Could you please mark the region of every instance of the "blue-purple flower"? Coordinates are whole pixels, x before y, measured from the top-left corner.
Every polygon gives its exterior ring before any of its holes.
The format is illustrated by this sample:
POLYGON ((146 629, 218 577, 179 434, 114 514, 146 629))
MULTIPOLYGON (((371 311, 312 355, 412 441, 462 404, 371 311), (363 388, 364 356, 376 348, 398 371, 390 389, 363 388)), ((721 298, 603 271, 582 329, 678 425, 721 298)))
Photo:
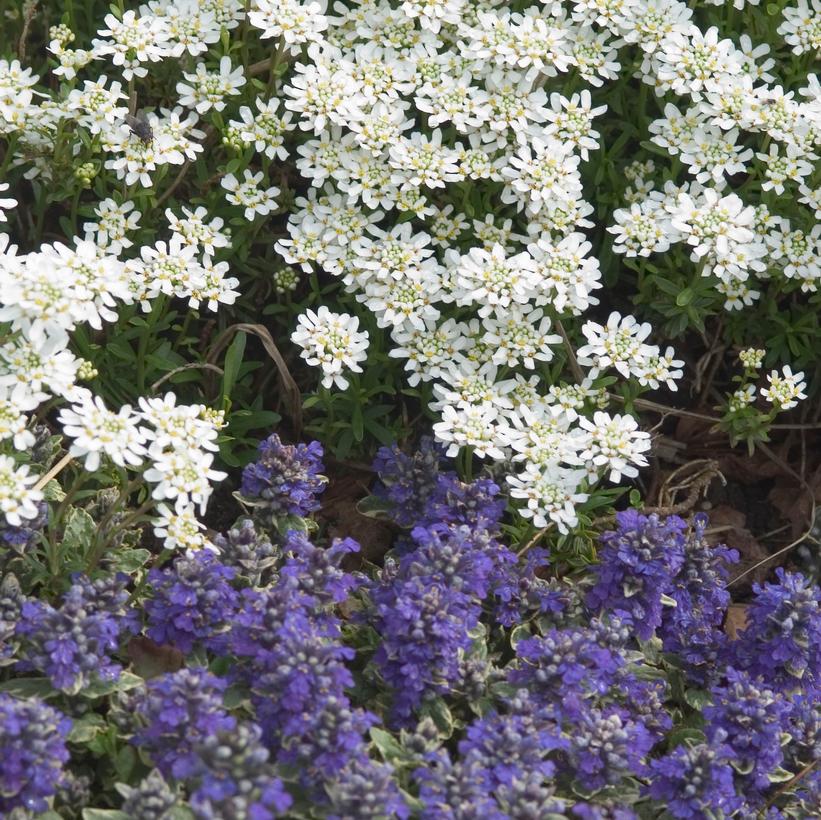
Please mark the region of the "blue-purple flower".
POLYGON ((30 599, 22 604, 20 620, 15 633, 21 642, 23 660, 18 666, 21 670, 35 669, 46 674, 54 687, 73 694, 89 684, 94 679, 115 680, 122 669, 110 656, 117 651, 122 635, 136 633, 138 626, 136 612, 128 605, 129 595, 125 588, 129 578, 122 573, 114 577, 92 581, 84 576, 76 575, 58 610, 46 602, 30 599))
POLYGON ((140 725, 131 742, 146 750, 154 763, 164 776, 181 780, 194 776, 199 770, 199 759, 195 749, 199 743, 221 731, 229 731, 235 728, 237 720, 228 714, 223 702, 227 681, 214 675, 202 668, 186 668, 147 682, 146 687, 131 698, 131 705, 139 720, 140 725))
POLYGON ((516 650, 518 663, 509 673, 509 682, 518 687, 526 687, 541 704, 553 706, 558 712, 577 715, 602 698, 613 688, 626 661, 622 653, 623 646, 612 641, 612 633, 605 624, 598 622, 590 628, 552 629, 543 636, 524 639, 518 643, 516 650))
POLYGON ((684 550, 684 561, 666 593, 677 605, 664 608, 659 632, 665 651, 675 654, 685 660, 687 676, 704 685, 707 677, 722 666, 721 657, 729 640, 721 627, 731 597, 726 588, 729 565, 738 561, 738 552, 721 545, 712 547, 706 543, 705 532, 708 521, 703 513, 695 516, 684 550))
POLYGON ((220 562, 235 569, 237 573, 249 579, 253 585, 258 585, 264 574, 275 566, 280 556, 279 550, 264 532, 257 529, 252 519, 246 517, 225 533, 214 536, 213 543, 218 549, 220 562))
POLYGON ((627 711, 618 707, 608 707, 604 709, 592 708, 577 715, 571 723, 564 724, 563 728, 569 740, 560 768, 568 775, 577 779, 583 788, 594 790, 610 785, 616 785, 626 777, 643 775, 646 771, 646 759, 656 740, 655 733, 649 730, 643 721, 634 719, 627 711))
POLYGON ((404 454, 397 444, 381 447, 377 452, 372 466, 380 479, 373 491, 376 496, 384 499, 391 504, 391 515, 399 526, 408 527, 420 523, 425 516, 425 510, 429 499, 437 490, 440 471, 444 458, 444 448, 429 437, 422 437, 419 448, 413 455, 404 454))
POLYGON ((684 563, 686 522, 673 515, 663 521, 655 514, 646 516, 633 509, 617 513, 617 530, 606 532, 601 536, 602 547, 596 572, 597 580, 587 599, 588 604, 593 611, 609 611, 632 623, 636 634, 642 640, 649 639, 662 622, 662 596, 671 589, 674 578, 684 563))
POLYGON ((677 820, 701 820, 706 817, 729 817, 742 806, 744 800, 737 794, 734 782, 734 771, 729 762, 733 754, 726 748, 714 748, 706 744, 691 747, 680 746, 664 756, 649 763, 649 783, 646 792, 677 820))
POLYGON ((359 552, 360 548, 359 544, 351 538, 337 539, 326 548, 319 548, 312 544, 304 533, 292 530, 288 532, 283 548, 286 559, 280 571, 281 577, 291 579, 291 585, 313 599, 313 607, 345 602, 351 591, 361 583, 361 579, 350 573, 341 570, 339 565, 346 555, 359 552))
POLYGON ((223 820, 227 818, 246 818, 250 820, 272 820, 285 815, 293 801, 269 759, 269 753, 260 742, 261 729, 253 723, 243 723, 231 729, 224 729, 201 737, 194 746, 194 753, 198 760, 198 770, 189 780, 191 810, 199 820, 223 820))
POLYGON ((394 716, 399 723, 406 722, 426 697, 447 693, 461 678, 460 658, 472 645, 471 631, 477 626, 481 612, 481 603, 488 594, 493 562, 487 552, 476 545, 473 532, 466 526, 455 528, 414 528, 412 535, 418 548, 402 556, 399 563, 389 560, 369 589, 373 605, 370 619, 382 639, 374 659, 385 681, 394 691, 394 716))
POLYGON ((447 524, 454 526, 466 525, 496 533, 506 504, 498 485, 490 479, 482 478, 469 483, 462 482, 455 472, 443 470, 443 448, 428 437, 423 437, 418 451, 411 455, 404 454, 396 445, 380 448, 374 461, 374 468, 380 479, 373 492, 391 504, 390 514, 399 525, 405 527, 447 524))
POLYGON ((15 809, 25 809, 39 814, 48 808, 47 801, 64 781, 63 767, 69 758, 66 739, 71 728, 71 721, 55 709, 34 698, 19 700, 5 693, 0 693, 0 815, 7 817, 15 809))
POLYGON ((332 781, 327 782, 324 786, 330 801, 328 820, 347 820, 354 817, 358 820, 380 820, 387 817, 403 820, 409 816, 410 812, 405 799, 399 790, 391 765, 378 763, 363 755, 353 757, 332 781))
POLYGON ((224 566, 214 554, 208 551, 200 551, 192 555, 178 557, 171 567, 151 570, 147 576, 153 596, 144 603, 148 619, 148 636, 157 643, 174 645, 184 653, 189 653, 197 642, 217 653, 223 651, 231 620, 239 604, 239 596, 230 583, 237 574, 233 568, 224 566))
POLYGON ((353 678, 345 663, 354 657, 354 651, 341 643, 340 621, 328 611, 325 605, 334 602, 352 581, 338 570, 338 562, 353 546, 343 542, 323 555, 303 538, 291 538, 291 554, 276 584, 266 590, 244 590, 242 607, 236 618, 231 637, 232 651, 240 660, 238 673, 251 689, 253 702, 266 746, 274 751, 279 762, 299 766, 304 779, 311 785, 337 773, 362 749, 363 735, 376 720, 373 715, 351 706, 345 690, 353 685, 353 678))
POLYGON ((747 608, 747 626, 732 645, 732 663, 735 667, 747 670, 754 677, 761 677, 768 686, 786 691, 798 690, 809 691, 821 688, 821 589, 800 573, 790 573, 779 567, 775 572, 779 583, 754 584, 755 596, 747 608))
POLYGON ((264 509, 273 518, 289 515, 304 516, 320 508, 317 497, 325 488, 327 480, 321 473, 323 469, 322 459, 323 447, 315 441, 308 444, 284 445, 277 434, 273 434, 258 445, 259 456, 257 461, 246 466, 243 471, 240 493, 243 499, 257 507, 264 509))
POLYGON ((782 695, 751 679, 747 673, 728 669, 726 685, 713 687, 710 691, 714 702, 703 709, 706 737, 712 746, 724 745, 731 750, 733 763, 738 771, 750 777, 753 785, 762 790, 770 785, 768 775, 781 765, 783 758, 781 737, 789 728, 791 705, 782 695))

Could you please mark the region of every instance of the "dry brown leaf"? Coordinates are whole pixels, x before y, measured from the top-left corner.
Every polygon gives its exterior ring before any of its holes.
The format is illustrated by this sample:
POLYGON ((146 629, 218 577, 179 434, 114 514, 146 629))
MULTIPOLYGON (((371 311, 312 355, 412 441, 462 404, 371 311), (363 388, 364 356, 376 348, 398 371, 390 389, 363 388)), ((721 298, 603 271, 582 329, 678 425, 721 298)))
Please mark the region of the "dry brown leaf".
POLYGON ((807 479, 808 488, 798 485, 795 481, 791 481, 786 478, 778 482, 768 495, 768 499, 790 524, 791 528, 792 538, 796 538, 805 532, 808 526, 813 505, 812 498, 815 500, 815 504, 821 506, 821 465, 807 479))
POLYGON ((258 337, 267 353, 274 363, 277 369, 281 386, 284 394, 286 411, 292 422, 294 437, 298 439, 301 433, 302 425, 302 400, 301 393, 273 339, 267 328, 260 324, 238 323, 226 328, 210 348, 207 358, 208 363, 214 364, 216 360, 235 334, 239 332, 249 333, 258 337))
POLYGON ((748 604, 734 604, 729 604, 724 624, 724 631, 731 640, 736 640, 741 632, 747 627, 747 617, 746 615, 748 604))
POLYGON ((145 637, 135 637, 130 640, 127 647, 127 652, 131 660, 135 673, 144 678, 153 678, 169 672, 176 672, 184 666, 184 657, 182 652, 174 647, 167 645, 160 645, 145 637))

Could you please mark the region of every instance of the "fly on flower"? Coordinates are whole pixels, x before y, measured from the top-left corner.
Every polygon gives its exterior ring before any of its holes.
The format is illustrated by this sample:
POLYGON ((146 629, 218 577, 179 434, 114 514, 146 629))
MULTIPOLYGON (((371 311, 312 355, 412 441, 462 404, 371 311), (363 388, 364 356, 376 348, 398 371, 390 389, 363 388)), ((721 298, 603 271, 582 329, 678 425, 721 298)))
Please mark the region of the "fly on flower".
POLYGON ((154 137, 152 129, 147 120, 140 115, 135 116, 130 114, 125 114, 125 121, 130 129, 131 133, 140 139, 144 144, 148 145, 153 141, 154 137))

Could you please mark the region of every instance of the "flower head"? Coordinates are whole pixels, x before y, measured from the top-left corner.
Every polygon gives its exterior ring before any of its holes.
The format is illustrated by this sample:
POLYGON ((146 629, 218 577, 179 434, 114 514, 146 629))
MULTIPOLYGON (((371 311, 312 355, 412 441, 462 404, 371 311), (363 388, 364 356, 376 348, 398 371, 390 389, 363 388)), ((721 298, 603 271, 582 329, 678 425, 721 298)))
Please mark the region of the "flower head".
POLYGON ((348 369, 356 373, 362 373, 360 363, 366 359, 369 335, 367 331, 359 331, 359 318, 346 314, 333 313, 325 305, 321 305, 316 312, 309 309, 299 316, 297 330, 290 336, 293 342, 303 348, 301 355, 310 365, 321 366, 324 375, 322 382, 324 387, 329 388, 334 385, 343 390, 348 387, 348 379, 343 375, 343 370, 348 369))
POLYGON ((5 816, 11 816, 16 810, 40 813, 48 809, 48 800, 64 781, 63 765, 70 759, 66 742, 72 722, 55 709, 35 698, 19 700, 5 693, 0 693, 0 784, 0 811, 5 816))

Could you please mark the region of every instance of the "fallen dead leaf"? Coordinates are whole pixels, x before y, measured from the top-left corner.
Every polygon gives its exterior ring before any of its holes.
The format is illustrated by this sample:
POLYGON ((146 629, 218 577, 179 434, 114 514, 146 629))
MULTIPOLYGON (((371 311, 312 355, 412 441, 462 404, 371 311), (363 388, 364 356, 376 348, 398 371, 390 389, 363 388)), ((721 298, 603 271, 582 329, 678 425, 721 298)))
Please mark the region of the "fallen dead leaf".
POLYGON ((127 652, 131 660, 134 672, 144 679, 157 677, 168 672, 176 672, 184 666, 184 657, 181 651, 169 645, 160 645, 145 637, 136 637, 131 639, 127 647, 127 652))
POLYGON ((724 625, 724 631, 731 640, 737 640, 740 634, 747 626, 747 617, 746 615, 748 604, 734 604, 729 605, 726 615, 724 625))

